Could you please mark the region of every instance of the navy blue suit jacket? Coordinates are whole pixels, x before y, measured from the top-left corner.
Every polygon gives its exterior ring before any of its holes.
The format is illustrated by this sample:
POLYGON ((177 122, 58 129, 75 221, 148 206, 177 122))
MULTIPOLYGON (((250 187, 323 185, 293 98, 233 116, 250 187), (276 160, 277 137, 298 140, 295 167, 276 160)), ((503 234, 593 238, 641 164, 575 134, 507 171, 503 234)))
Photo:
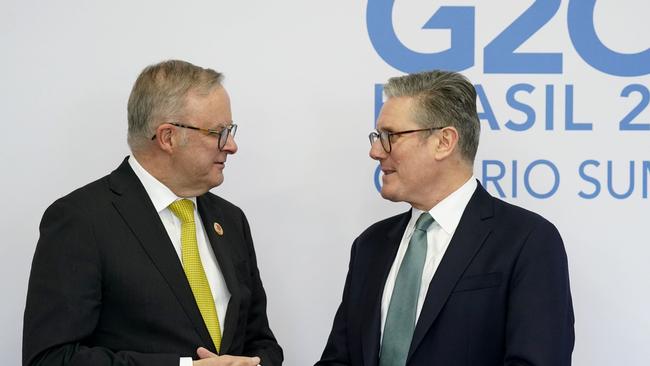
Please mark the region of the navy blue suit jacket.
MULTIPOLYGON (((407 361, 408 366, 534 366, 570 366, 574 340, 574 321, 566 255, 562 240, 556 228, 541 216, 491 197, 479 184, 463 214, 455 233, 429 287, 420 317, 417 322, 407 361)), ((380 308, 384 285, 410 217, 410 211, 373 224, 354 241, 342 301, 334 319, 333 328, 318 366, 348 365, 378 366, 380 343, 380 308)))

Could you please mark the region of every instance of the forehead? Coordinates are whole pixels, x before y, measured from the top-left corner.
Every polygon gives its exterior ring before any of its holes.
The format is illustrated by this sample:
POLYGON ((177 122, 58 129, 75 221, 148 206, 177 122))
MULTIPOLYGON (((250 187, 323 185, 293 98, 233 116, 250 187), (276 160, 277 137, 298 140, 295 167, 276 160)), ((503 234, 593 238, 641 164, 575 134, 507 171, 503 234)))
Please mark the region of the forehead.
POLYGON ((207 95, 203 95, 194 91, 190 91, 187 96, 184 111, 186 116, 200 123, 223 124, 232 120, 231 113, 230 98, 224 87, 220 86, 210 91, 207 95))
POLYGON ((386 100, 383 105, 377 120, 377 129, 380 130, 395 131, 407 128, 417 127, 417 123, 413 119, 414 110, 416 101, 414 97, 391 97, 386 100))

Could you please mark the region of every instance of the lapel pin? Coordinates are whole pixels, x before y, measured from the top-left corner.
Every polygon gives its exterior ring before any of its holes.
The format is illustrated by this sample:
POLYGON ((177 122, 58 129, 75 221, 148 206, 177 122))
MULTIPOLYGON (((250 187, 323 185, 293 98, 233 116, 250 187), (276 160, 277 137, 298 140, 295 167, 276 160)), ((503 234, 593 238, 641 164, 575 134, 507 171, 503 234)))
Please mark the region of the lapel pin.
POLYGON ((222 226, 218 223, 215 222, 214 225, 214 229, 216 233, 220 236, 224 235, 223 234, 223 230, 222 226))

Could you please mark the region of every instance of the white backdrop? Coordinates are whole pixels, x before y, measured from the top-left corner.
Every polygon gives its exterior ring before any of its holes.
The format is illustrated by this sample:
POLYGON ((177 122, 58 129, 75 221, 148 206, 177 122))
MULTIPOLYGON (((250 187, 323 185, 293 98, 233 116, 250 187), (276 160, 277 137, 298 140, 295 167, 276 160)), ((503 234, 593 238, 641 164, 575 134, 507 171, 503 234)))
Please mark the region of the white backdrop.
POLYGON ((642 0, 597 0, 593 21, 599 40, 610 49, 635 56, 617 56, 610 52, 590 57, 578 48, 593 45, 585 35, 572 43, 569 30, 593 19, 580 6, 594 1, 570 1, 575 19, 568 16, 569 1, 542 1, 397 1, 392 12, 367 12, 368 1, 195 1, 175 2, 118 0, 109 2, 3 0, 0 6, 0 86, 2 178, 0 182, 3 196, 0 280, 3 297, 0 307, 0 357, 6 365, 20 365, 22 320, 28 275, 43 210, 55 199, 115 168, 128 152, 126 141, 126 104, 131 85, 143 66, 165 59, 179 58, 224 72, 237 124, 239 152, 229 160, 225 183, 213 191, 241 206, 250 219, 269 303, 270 323, 285 351, 287 365, 308 365, 317 360, 325 343, 342 290, 352 239, 373 221, 404 211, 408 206, 382 201, 373 185, 376 164, 368 157, 367 133, 373 128, 376 84, 408 70, 402 63, 417 61, 429 69, 471 63, 462 71, 481 87, 482 136, 475 172, 491 193, 540 213, 556 224, 563 235, 569 257, 576 318, 575 366, 646 365, 650 363, 649 269, 650 241, 647 235, 650 181, 650 128, 648 58, 650 4, 642 0), (550 62, 535 60, 506 65, 510 53, 496 46, 485 48, 505 30, 502 40, 519 46, 517 52, 555 53, 550 62), (456 22, 450 31, 421 28, 442 5, 466 7, 450 9, 450 14, 474 14, 474 21, 442 14, 437 23, 456 22), (431 56, 448 48, 461 49, 450 40, 461 33, 476 37, 460 41, 475 54, 444 57, 449 66, 431 56), (381 50, 390 43, 384 35, 372 40, 368 25, 373 22, 394 30, 399 41, 390 52, 381 50), (599 62, 615 66, 632 58, 631 65, 614 72, 599 62), (507 30, 524 13, 520 28, 507 30), (632 111, 631 122, 618 123, 632 111))

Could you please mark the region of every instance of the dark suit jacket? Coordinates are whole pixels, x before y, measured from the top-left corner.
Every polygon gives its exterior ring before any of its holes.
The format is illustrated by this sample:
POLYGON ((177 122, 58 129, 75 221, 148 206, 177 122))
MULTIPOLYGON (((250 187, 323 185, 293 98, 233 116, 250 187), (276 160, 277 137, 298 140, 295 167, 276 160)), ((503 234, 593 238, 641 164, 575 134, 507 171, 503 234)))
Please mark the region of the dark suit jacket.
MULTIPOLYGON (((455 233, 429 287, 420 317, 417 322, 406 365, 416 366, 501 366, 505 365, 570 366, 574 339, 572 302, 570 293, 566 255, 560 235, 553 225, 538 215, 491 197, 479 184, 463 214, 455 233)), ((336 314, 330 337, 318 365, 355 365, 374 366, 378 364, 380 346, 380 308, 384 285, 410 217, 410 211, 373 224, 354 241, 341 305, 336 314)))
MULTIPOLYGON (((114 172, 56 201, 45 211, 40 228, 40 235, 32 265, 24 320, 23 365, 109 365, 178 366, 180 357, 196 357, 196 349, 200 346, 216 351, 195 301, 177 254, 153 205, 141 183, 125 159, 114 172)), ((280 365, 284 356, 269 327, 266 312, 266 296, 260 279, 248 223, 242 211, 232 204, 208 192, 197 198, 198 210, 231 296, 223 325, 222 354, 261 356, 263 366, 280 365), (213 228, 215 221, 223 227, 223 236, 217 236, 213 228)))

